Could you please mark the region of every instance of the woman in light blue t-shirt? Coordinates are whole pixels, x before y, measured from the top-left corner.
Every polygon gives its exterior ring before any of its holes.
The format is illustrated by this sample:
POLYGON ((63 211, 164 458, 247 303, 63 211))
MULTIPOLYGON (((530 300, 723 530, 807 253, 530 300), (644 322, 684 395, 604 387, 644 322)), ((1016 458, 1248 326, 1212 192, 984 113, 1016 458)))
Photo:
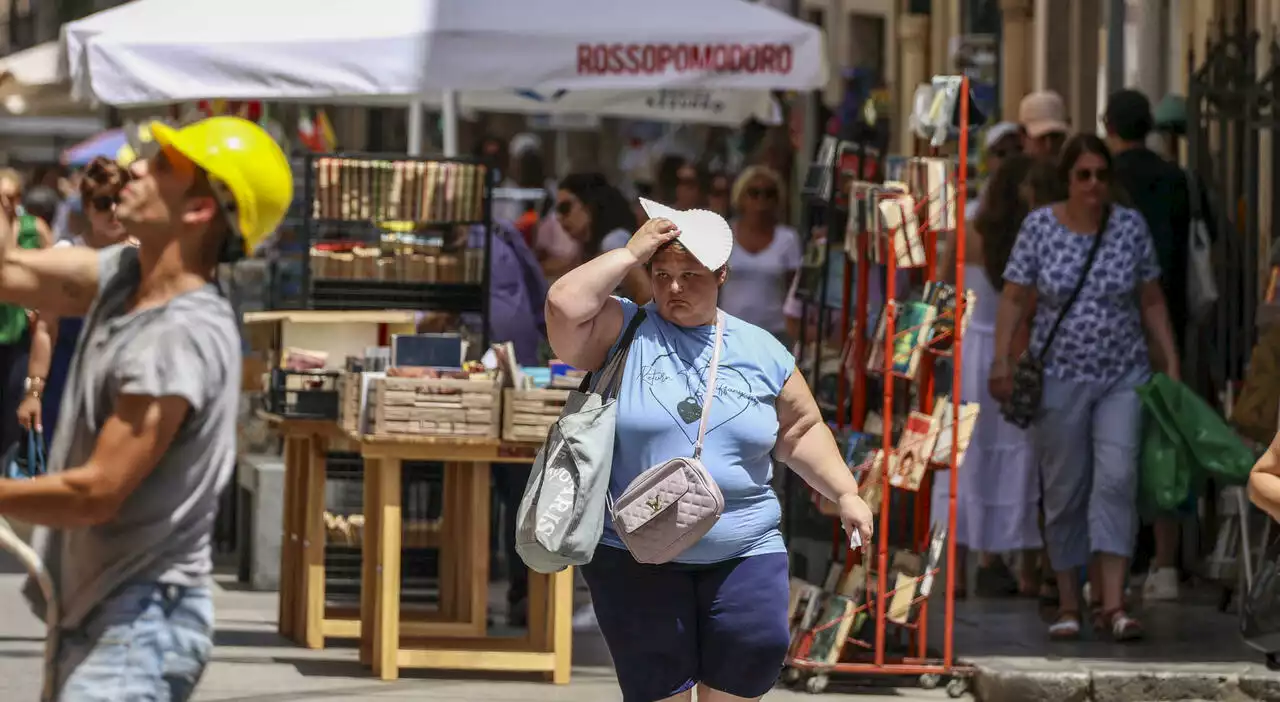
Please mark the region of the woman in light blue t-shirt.
MULTIPOLYGON (((702 460, 724 495, 725 510, 713 529, 669 564, 647 565, 636 562, 608 526, 591 563, 583 568, 603 636, 608 643, 626 702, 689 699, 694 686, 701 702, 760 698, 775 684, 788 647, 788 560, 780 529, 780 505, 770 485, 774 456, 838 506, 846 528, 859 530, 865 542, 871 538, 872 517, 791 355, 770 332, 726 314, 720 363, 702 460)), ((624 247, 605 253, 561 277, 548 291, 547 322, 549 341, 559 357, 579 368, 598 369, 604 364, 640 307, 610 294, 627 275, 639 270, 648 276, 654 296, 635 332, 619 390, 616 436, 610 491, 616 497, 643 471, 668 459, 693 455, 713 348, 719 289, 730 274, 727 265, 711 272, 674 239, 681 235, 670 221, 648 221, 624 247)))

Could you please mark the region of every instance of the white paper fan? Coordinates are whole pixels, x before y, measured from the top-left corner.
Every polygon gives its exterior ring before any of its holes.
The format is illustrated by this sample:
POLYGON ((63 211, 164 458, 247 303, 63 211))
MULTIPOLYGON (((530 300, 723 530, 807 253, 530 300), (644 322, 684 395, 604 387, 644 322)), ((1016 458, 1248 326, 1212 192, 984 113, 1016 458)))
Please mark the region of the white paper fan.
POLYGON ((681 211, 641 197, 640 202, 646 214, 651 218, 665 218, 674 223, 681 232, 678 241, 701 263, 712 271, 718 270, 728 262, 734 244, 732 229, 724 218, 718 214, 709 210, 697 209, 681 211))

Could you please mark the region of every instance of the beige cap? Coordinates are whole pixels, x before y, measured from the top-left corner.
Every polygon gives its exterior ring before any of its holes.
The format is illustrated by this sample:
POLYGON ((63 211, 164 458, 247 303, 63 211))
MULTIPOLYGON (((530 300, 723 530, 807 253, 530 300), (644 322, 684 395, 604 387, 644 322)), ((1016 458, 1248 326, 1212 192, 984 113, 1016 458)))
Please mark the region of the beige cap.
POLYGON ((1025 96, 1019 105, 1019 121, 1029 137, 1036 138, 1049 134, 1070 132, 1070 128, 1066 120, 1066 111, 1064 101, 1060 95, 1052 91, 1038 91, 1025 96))

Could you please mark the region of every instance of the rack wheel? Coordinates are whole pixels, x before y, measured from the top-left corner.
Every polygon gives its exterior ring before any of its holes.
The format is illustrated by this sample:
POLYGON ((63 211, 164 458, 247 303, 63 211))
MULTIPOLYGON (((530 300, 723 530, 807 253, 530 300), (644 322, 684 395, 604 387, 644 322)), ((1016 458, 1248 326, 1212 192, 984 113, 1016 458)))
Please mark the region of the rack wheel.
POLYGON ((808 693, 815 694, 820 694, 824 692, 827 687, 829 680, 828 675, 816 675, 805 680, 805 689, 808 693))
POLYGON ((932 690, 937 688, 941 681, 939 674, 929 673, 921 675, 919 679, 919 687, 925 690, 932 690))
POLYGON ((949 697, 953 699, 958 699, 964 696, 969 691, 969 683, 967 679, 962 677, 955 677, 950 680, 946 687, 946 691, 949 697))
POLYGON ((783 672, 782 677, 783 682, 788 685, 793 685, 801 681, 802 675, 799 669, 791 667, 786 667, 783 672))

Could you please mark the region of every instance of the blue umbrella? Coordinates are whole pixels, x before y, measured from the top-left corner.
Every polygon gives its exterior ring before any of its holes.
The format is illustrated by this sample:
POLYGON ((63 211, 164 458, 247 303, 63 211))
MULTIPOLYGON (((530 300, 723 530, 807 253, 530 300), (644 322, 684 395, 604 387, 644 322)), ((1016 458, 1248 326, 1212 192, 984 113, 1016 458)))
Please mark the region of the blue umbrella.
POLYGON ((114 160, 118 158, 122 150, 128 144, 124 129, 110 129, 102 132, 65 150, 62 155, 62 160, 65 165, 75 167, 84 166, 99 156, 114 160))

